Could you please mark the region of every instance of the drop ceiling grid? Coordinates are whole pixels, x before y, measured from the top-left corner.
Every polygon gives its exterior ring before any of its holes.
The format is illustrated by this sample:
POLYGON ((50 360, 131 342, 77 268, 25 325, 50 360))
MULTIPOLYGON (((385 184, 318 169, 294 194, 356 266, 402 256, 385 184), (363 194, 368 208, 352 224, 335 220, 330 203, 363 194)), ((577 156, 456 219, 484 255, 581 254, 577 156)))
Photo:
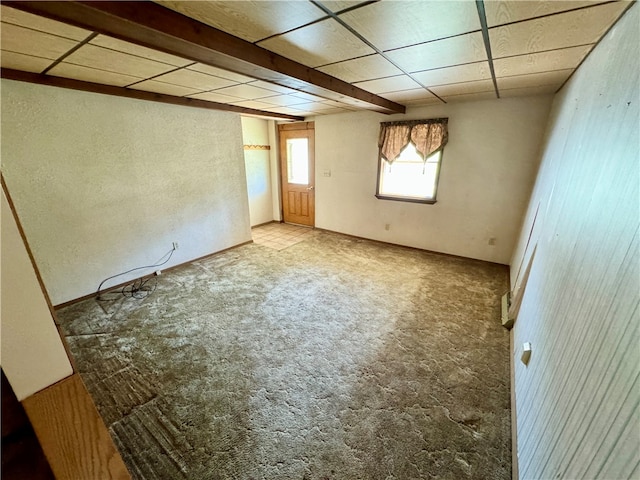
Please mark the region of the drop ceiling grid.
MULTIPOLYGON (((550 78, 554 75, 541 75, 550 72, 559 71, 555 78, 566 78, 567 69, 575 69, 595 43, 626 7, 626 2, 609 3, 603 2, 546 2, 489 2, 488 22, 490 26, 537 21, 554 23, 557 27, 541 34, 555 59, 550 56, 535 55, 520 52, 510 56, 511 60, 498 62, 500 68, 496 78, 519 77, 532 88, 545 85, 536 84, 535 79, 550 78), (579 19, 575 23, 580 27, 586 22, 594 33, 585 35, 581 28, 572 28, 576 35, 588 44, 576 47, 575 42, 554 43, 554 39, 571 28, 574 19, 579 19), (526 80, 521 75, 530 75, 526 80), (559 29, 557 24, 565 24, 559 29)), ((411 20, 415 19, 423 26, 417 11, 422 7, 434 7, 425 1, 416 9, 415 4, 403 3, 379 2, 341 15, 357 32, 386 53, 391 53, 391 59, 410 62, 403 54, 405 48, 417 47, 408 56, 424 54, 432 40, 409 46, 398 46, 394 39, 386 40, 389 31, 407 32, 411 30, 411 20), (404 27, 409 22, 409 28, 395 29, 392 23, 385 30, 370 28, 367 22, 380 22, 381 17, 389 24, 389 17, 400 18, 404 27), (412 18, 403 17, 398 11, 407 10, 417 15, 412 18), (401 53, 392 53, 399 49, 401 53)), ((386 93, 375 87, 376 82, 383 83, 391 76, 383 74, 376 76, 368 75, 366 79, 356 77, 358 69, 356 63, 370 57, 360 57, 320 67, 320 70, 366 89, 368 81, 372 82, 373 93, 386 93)), ((436 73, 432 68, 430 74, 411 72, 409 77, 427 87, 447 84, 460 86, 459 93, 464 95, 470 81, 490 78, 490 73, 486 71, 456 78, 450 77, 445 81, 439 78, 443 72, 436 73), (435 74, 438 80, 430 79, 435 74)), ((479 27, 479 22, 476 15, 474 23, 468 23, 467 28, 479 27)), ((512 78, 498 83, 503 87, 512 84, 512 78)), ((459 26, 459 31, 453 30, 447 32, 455 35, 466 30, 459 26)), ((401 67, 410 69, 412 63, 399 63, 401 67)), ((508 58, 500 55, 501 49, 497 47, 498 54, 495 60, 508 58)), ((455 67, 443 65, 437 69, 443 71, 455 67)), ((446 35, 446 30, 440 30, 440 35, 446 35)), ((524 27, 514 25, 511 30, 524 27)), ((385 85, 384 90, 394 87, 385 85)), ((471 65, 466 62, 459 66, 471 65)), ((437 38, 437 33, 429 32, 437 38)), ((535 39, 535 34, 527 37, 535 39)), ((562 82, 554 82, 559 87, 562 82)), ((453 4, 460 8, 462 4, 453 4)), ((516 89, 512 86, 505 89, 516 89)), ((447 18, 457 17, 452 15, 447 18)))
POLYGON ((69 63, 62 61, 46 72, 50 75, 95 83, 101 83, 120 87, 124 87, 128 85, 143 80, 140 78, 124 74, 111 72, 69 63))
POLYGON ((67 57, 65 58, 65 62, 73 64, 107 71, 115 73, 128 75, 143 79, 147 79, 170 71, 176 69, 175 65, 165 63, 98 46, 89 43, 84 45, 67 57))
MULTIPOLYGON (((383 50, 404 48, 408 45, 416 45, 444 37, 456 36, 471 31, 479 31, 480 26, 474 2, 462 2, 446 5, 440 2, 393 2, 383 3, 379 2, 364 5, 359 8, 340 13, 338 18, 346 23, 346 27, 332 18, 271 37, 265 41, 257 42, 260 46, 313 67, 328 74, 352 83, 370 80, 378 80, 400 74, 409 74, 406 70, 399 70, 395 62, 382 54, 383 50), (315 53, 322 42, 326 43, 334 57, 323 57, 315 53), (385 34, 381 37, 374 25, 380 25, 380 17, 385 19, 384 29, 385 34), (375 53, 367 55, 365 47, 371 51, 370 45, 374 45, 375 53), (425 26, 424 16, 429 16, 430 24, 425 26), (328 29, 332 29, 333 35, 325 34, 328 29), (451 7, 455 10, 455 15, 451 15, 451 7), (336 35, 341 38, 335 43, 336 35), (391 41, 385 40, 389 38, 396 39, 391 41), (325 60, 324 64, 320 63, 321 59, 325 60), (395 31, 394 35, 387 34, 395 31)), ((409 79, 416 83, 418 88, 423 86, 409 75, 409 79)), ((424 96, 431 96, 427 89, 424 96)))
POLYGON ((2 49, 6 51, 52 60, 56 60, 78 45, 78 41, 37 30, 2 22, 1 39, 2 49))
POLYGON ((338 62, 317 68, 318 70, 345 81, 351 83, 373 80, 399 75, 404 73, 381 55, 376 53, 374 54, 338 62))
POLYGON ((491 28, 497 26, 548 16, 555 14, 589 7, 608 2, 612 0, 551 0, 545 0, 543 1, 485 1, 485 8, 488 27, 491 28))
POLYGON ((594 44, 586 45, 522 55, 498 58, 494 58, 494 65, 497 77, 503 77, 513 75, 519 75, 552 71, 557 70, 562 70, 568 68, 576 68, 589 52, 593 48, 594 44))
POLYGON ((182 67, 190 65, 194 63, 193 61, 141 46, 104 35, 98 35, 89 42, 89 43, 106 49, 123 53, 137 57, 171 65, 178 67, 182 67))
POLYGON ((350 32, 334 19, 330 18, 259 42, 256 45, 313 68, 341 61, 376 53, 373 49, 350 32))
POLYGON ((0 18, 3 23, 27 28, 31 30, 39 31, 72 40, 81 41, 88 37, 93 32, 59 22, 11 8, 4 5, 0 5, 0 18))
POLYGON ((179 69, 171 72, 162 74, 152 80, 183 87, 192 88, 202 91, 211 91, 230 86, 238 85, 239 83, 234 81, 203 73, 186 69, 179 69))
MULTIPOLYGON (((90 36, 92 32, 2 6, 3 21, 3 66, 38 73, 42 72, 54 65, 49 74, 84 81, 184 97, 238 84, 232 80, 209 75, 210 71, 247 82, 255 79, 204 65, 197 66, 191 61, 103 35, 98 35, 89 42, 88 48, 81 47, 74 51, 80 43, 71 38, 84 39, 90 36), (5 49, 18 45, 24 53, 12 52, 5 49), (185 66, 206 71, 183 70, 185 66), (12 19, 20 25, 4 22, 5 19, 12 19), (190 77, 193 82, 185 82, 184 77, 190 77), (56 64, 61 57, 67 60, 56 64), (47 57, 34 56, 35 52, 47 57), (184 71, 182 75, 175 75, 180 71, 184 71), (55 34, 62 33, 64 37, 55 34)), ((251 99, 218 95, 217 101, 225 99, 227 104, 251 99)), ((304 103, 310 100, 301 98, 293 103, 304 103)))
POLYGON ((624 10, 628 4, 627 2, 613 2, 615 3, 597 4, 590 7, 528 20, 496 27, 489 28, 489 34, 494 58, 529 54, 544 51, 554 50, 596 43, 624 10))
POLYGON ((339 14, 339 18, 383 52, 473 32, 478 32, 481 28, 475 2, 450 2, 432 1, 410 2, 383 2, 371 3, 365 7, 339 14))
POLYGON ((145 80, 142 82, 136 83, 127 87, 128 88, 136 90, 140 90, 157 93, 182 97, 198 93, 202 93, 202 91, 197 89, 185 87, 179 85, 175 85, 154 80, 145 80))
POLYGON ((489 32, 494 58, 494 64, 499 91, 512 94, 530 89, 532 93, 547 90, 551 88, 559 89, 608 29, 613 24, 628 5, 624 0, 614 3, 592 2, 511 2, 488 2, 491 6, 488 15, 491 23, 508 22, 499 26, 490 27, 489 32), (534 18, 522 18, 526 14, 534 18), (568 9, 572 6, 579 8, 568 9))
POLYGON ((304 26, 327 16, 310 2, 302 1, 287 2, 246 0, 241 2, 235 1, 206 1, 188 2, 177 0, 157 0, 156 3, 235 36, 254 43, 266 38, 304 26))
POLYGON ((2 5, 0 5, 0 18, 2 22, 2 50, 1 63, 3 67, 37 73, 43 72, 55 64, 57 60, 75 48, 92 35, 90 31, 34 15, 2 5))
POLYGON ((486 59, 486 52, 480 36, 480 23, 475 2, 431 2, 377 2, 358 9, 340 14, 339 18, 343 21, 354 31, 355 35, 360 36, 370 43, 392 68, 399 70, 405 77, 398 77, 398 85, 393 86, 392 71, 379 70, 370 74, 354 73, 362 59, 350 60, 336 64, 324 66, 319 69, 362 88, 373 88, 372 93, 385 93, 407 89, 417 89, 422 88, 424 92, 422 96, 425 100, 433 98, 429 83, 424 83, 412 71, 425 70, 425 64, 432 68, 486 59), (471 58, 464 56, 465 49, 459 47, 463 42, 472 43, 474 52, 471 58), (430 58, 425 58, 425 52, 432 52, 430 58), (439 59, 432 53, 439 52, 439 59), (412 51, 408 51, 413 47, 418 47, 412 51), (412 63, 407 57, 412 58, 412 63))
POLYGON ((0 55, 2 68, 7 68, 35 73, 39 73, 45 70, 52 64, 52 60, 3 50, 0 55))
MULTIPOLYGON (((207 5, 230 12, 241 10, 255 21, 267 23, 271 37, 263 42, 257 37, 254 42, 290 49, 286 42, 315 31, 317 36, 305 42, 330 48, 337 37, 342 49, 323 54, 298 48, 308 58, 325 58, 335 60, 319 66, 319 70, 394 101, 411 104, 439 101, 424 86, 446 99, 481 97, 490 78, 475 2, 446 2, 448 9, 440 2, 364 2, 338 0, 321 2, 354 30, 355 35, 312 3, 293 2, 301 13, 284 20, 261 16, 260 11, 276 4, 291 6, 291 2, 157 2, 163 5, 174 4, 174 10, 187 8, 184 3, 207 5), (438 28, 425 28, 424 17, 431 19, 438 28), (451 15, 451 8, 461 11, 451 15), (247 3, 258 7, 246 8, 247 3)), ((562 84, 629 4, 627 0, 614 2, 594 1, 485 2, 494 64, 499 88, 509 96, 526 92, 544 92, 562 84)), ((365 105, 350 98, 330 104, 322 98, 164 53, 102 35, 79 48, 51 70, 52 75, 134 88, 233 104, 261 105, 269 111, 284 110, 320 113, 332 109, 352 110, 365 105)), ((8 8, 2 5, 3 66, 37 72, 42 70, 74 48, 92 32, 8 8)), ((240 28, 229 24, 226 29, 240 28)))

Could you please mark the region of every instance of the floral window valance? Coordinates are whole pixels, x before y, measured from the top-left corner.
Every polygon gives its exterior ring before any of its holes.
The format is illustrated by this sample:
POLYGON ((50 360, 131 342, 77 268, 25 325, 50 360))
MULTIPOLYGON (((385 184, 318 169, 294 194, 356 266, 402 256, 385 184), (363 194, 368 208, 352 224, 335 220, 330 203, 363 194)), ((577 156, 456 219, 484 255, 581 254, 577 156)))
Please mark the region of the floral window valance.
POLYGON ((418 120, 381 123, 381 127, 379 141, 380 154, 390 165, 407 145, 412 142, 421 156, 425 161, 431 155, 445 146, 448 140, 448 118, 438 118, 440 119, 418 120))

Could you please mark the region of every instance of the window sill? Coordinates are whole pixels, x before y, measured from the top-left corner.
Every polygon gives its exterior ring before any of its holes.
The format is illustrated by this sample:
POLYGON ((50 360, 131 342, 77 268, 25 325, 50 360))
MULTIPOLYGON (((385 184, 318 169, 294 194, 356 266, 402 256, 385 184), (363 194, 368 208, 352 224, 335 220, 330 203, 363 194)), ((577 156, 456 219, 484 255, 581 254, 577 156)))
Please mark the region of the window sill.
POLYGON ((381 200, 386 200, 406 202, 413 203, 430 204, 434 204, 437 202, 436 199, 422 199, 407 197, 402 197, 388 196, 377 194, 376 193, 375 197, 381 200))

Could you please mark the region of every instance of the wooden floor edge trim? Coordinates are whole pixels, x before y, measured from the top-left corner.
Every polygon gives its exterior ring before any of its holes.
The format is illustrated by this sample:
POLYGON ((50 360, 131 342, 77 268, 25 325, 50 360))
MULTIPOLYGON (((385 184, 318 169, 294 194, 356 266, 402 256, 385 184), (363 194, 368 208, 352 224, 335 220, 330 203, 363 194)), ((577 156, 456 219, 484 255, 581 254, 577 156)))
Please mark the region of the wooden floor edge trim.
POLYGON ((518 456, 517 443, 517 414, 516 407, 515 384, 514 337, 514 332, 512 328, 509 333, 510 343, 510 397, 511 419, 511 439, 512 461, 512 480, 519 480, 518 456))
POLYGON ((131 477, 96 407, 79 374, 74 374, 28 397, 21 402, 25 410, 56 479, 104 478, 119 480, 130 480, 131 477))
POLYGON ((508 267, 510 265, 501 263, 480 259, 458 255, 421 248, 391 242, 387 242, 380 240, 355 235, 337 231, 318 227, 312 227, 316 230, 331 233, 343 235, 354 239, 371 241, 380 244, 414 250, 431 254, 444 256, 457 259, 470 260, 508 267))
MULTIPOLYGON (((242 246, 253 243, 253 240, 249 240, 218 251, 213 252, 175 265, 162 270, 164 273, 182 267, 191 263, 203 260, 242 246)), ((136 281, 149 278, 155 275, 155 272, 132 279, 100 291, 103 293, 107 293, 119 289, 136 281)), ((96 292, 93 293, 55 305, 53 308, 57 310, 64 308, 91 298, 96 297, 96 292)))

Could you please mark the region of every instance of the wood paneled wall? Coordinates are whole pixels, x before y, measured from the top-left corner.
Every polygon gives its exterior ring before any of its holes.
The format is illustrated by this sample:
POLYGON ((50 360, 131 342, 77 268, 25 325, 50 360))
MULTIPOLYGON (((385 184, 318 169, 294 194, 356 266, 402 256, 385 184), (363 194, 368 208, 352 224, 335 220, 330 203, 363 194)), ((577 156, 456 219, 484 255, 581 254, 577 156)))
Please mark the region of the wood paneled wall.
POLYGON ((512 277, 517 291, 531 254, 536 251, 514 329, 515 385, 520 479, 623 479, 640 477, 640 360, 639 313, 640 297, 639 216, 639 114, 639 7, 635 4, 608 34, 555 99, 537 181, 512 264, 512 277), (527 367, 520 362, 523 342, 532 342, 532 357, 527 367))

